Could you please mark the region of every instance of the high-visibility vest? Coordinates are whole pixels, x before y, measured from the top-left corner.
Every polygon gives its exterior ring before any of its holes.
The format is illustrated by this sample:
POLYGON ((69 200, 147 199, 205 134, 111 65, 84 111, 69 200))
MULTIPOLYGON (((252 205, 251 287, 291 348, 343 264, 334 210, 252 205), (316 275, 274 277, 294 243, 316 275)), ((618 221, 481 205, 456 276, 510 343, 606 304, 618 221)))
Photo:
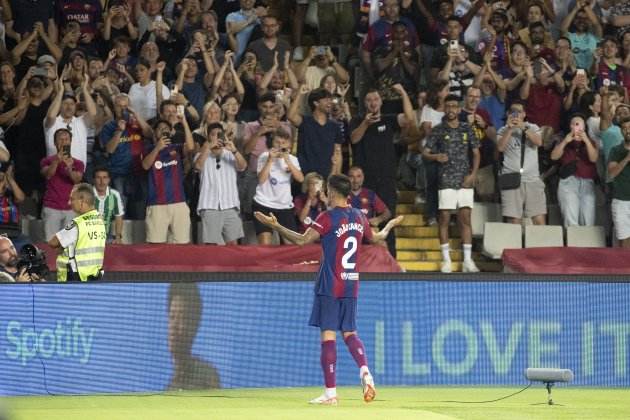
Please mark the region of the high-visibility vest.
POLYGON ((104 223, 96 208, 74 218, 73 221, 78 230, 78 238, 74 250, 74 255, 70 255, 68 248, 64 249, 62 254, 57 257, 56 265, 57 267, 57 280, 64 283, 68 278, 68 265, 70 261, 74 259, 78 272, 78 278, 82 281, 86 281, 90 279, 96 279, 100 277, 103 264, 106 241, 107 236, 104 223))

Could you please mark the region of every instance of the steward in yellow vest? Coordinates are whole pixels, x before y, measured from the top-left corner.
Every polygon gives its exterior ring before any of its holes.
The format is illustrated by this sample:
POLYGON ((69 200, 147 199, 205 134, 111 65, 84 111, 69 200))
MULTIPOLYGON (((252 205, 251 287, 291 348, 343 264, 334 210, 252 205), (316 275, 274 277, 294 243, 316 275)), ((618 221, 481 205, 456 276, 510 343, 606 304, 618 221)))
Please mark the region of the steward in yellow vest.
POLYGON ((51 247, 63 251, 57 258, 57 278, 58 282, 96 280, 102 277, 102 269, 104 257, 104 253, 107 236, 104 223, 94 206, 95 200, 93 187, 85 182, 75 185, 70 195, 70 205, 77 215, 69 225, 57 233, 48 242, 51 247))

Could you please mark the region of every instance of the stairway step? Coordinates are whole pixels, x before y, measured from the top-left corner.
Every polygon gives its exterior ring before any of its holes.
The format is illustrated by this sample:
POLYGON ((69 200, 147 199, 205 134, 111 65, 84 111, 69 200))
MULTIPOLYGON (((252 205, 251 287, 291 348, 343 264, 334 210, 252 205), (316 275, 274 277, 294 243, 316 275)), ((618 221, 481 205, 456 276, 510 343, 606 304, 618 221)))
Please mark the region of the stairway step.
MULTIPOLYGON (((408 272, 440 272, 441 261, 419 261, 415 262, 409 261, 399 261, 400 266, 408 272)), ((502 266, 500 262, 476 261, 476 264, 482 272, 498 272, 502 271, 502 266)), ((454 261, 453 260, 452 267, 453 272, 461 272, 463 263, 454 261)))
MULTIPOLYGON (((440 244, 438 238, 396 238, 396 250, 440 250, 440 244)), ((458 239, 452 239, 449 241, 451 249, 457 249, 461 248, 461 241, 458 239)))
MULTIPOLYGON (((441 261, 441 251, 416 251, 402 250, 397 252, 397 258, 398 262, 407 262, 430 261, 441 261)), ((463 254, 461 250, 451 250, 450 253, 451 259, 454 261, 461 261, 463 258, 463 254)))
POLYGON ((398 203, 402 203, 413 204, 415 200, 417 194, 416 191, 398 191, 398 203))
MULTIPOLYGON (((439 259, 438 261, 420 261, 416 262, 406 261, 399 261, 400 266, 408 272, 440 272, 441 262, 439 259)), ((461 272, 461 262, 452 261, 452 268, 453 272, 461 272)))
POLYGON ((404 218, 400 225, 401 226, 424 226, 426 222, 423 216, 419 214, 404 214, 404 218))
MULTIPOLYGON (((433 238, 438 237, 438 227, 436 226, 421 227, 415 226, 400 226, 396 228, 396 237, 415 238, 433 238)), ((449 237, 454 238, 459 237, 459 229, 455 226, 451 226, 449 229, 449 237)))
POLYGON ((396 209, 396 213, 397 215, 404 214, 422 214, 424 211, 424 204, 423 204, 402 203, 404 204, 397 204, 396 209))

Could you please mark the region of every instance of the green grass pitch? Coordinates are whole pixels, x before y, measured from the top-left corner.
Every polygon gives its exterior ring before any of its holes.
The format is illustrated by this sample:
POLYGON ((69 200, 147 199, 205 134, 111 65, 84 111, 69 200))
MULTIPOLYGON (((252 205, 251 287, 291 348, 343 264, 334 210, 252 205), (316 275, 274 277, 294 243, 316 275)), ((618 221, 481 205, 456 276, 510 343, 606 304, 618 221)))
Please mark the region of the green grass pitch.
POLYGON ((321 388, 241 389, 147 395, 13 397, 3 399, 2 404, 7 405, 10 420, 144 420, 250 420, 272 419, 277 420, 315 420, 422 419, 430 420, 453 419, 505 420, 536 419, 562 420, 567 419, 630 419, 630 390, 559 387, 553 389, 553 398, 557 405, 546 405, 546 391, 542 385, 534 384, 531 388, 513 397, 493 403, 475 404, 443 402, 447 400, 470 401, 493 400, 515 392, 520 388, 485 387, 377 387, 377 399, 369 404, 363 403, 360 387, 339 387, 339 407, 310 406, 306 401, 319 395, 321 388))

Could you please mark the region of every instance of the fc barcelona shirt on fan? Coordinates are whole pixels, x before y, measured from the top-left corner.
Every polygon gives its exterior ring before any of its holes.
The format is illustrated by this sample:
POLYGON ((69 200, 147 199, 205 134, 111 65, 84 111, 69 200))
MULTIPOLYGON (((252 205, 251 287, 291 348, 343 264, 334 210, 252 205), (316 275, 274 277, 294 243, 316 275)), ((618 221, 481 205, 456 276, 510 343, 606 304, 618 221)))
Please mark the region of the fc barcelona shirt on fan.
POLYGON ((367 188, 361 188, 358 193, 351 192, 348 198, 348 204, 352 206, 353 208, 358 209, 369 219, 370 219, 384 212, 387 208, 385 204, 375 192, 367 188))
POLYGON ((157 157, 148 171, 148 194, 147 205, 158 205, 179 203, 185 201, 183 179, 184 181, 182 151, 183 144, 172 144, 159 152, 157 157))
POLYGON ((358 297, 358 290, 359 272, 357 267, 358 255, 363 239, 371 240, 372 234, 367 218, 357 209, 350 207, 336 207, 321 214, 310 226, 320 234, 323 253, 321 265, 316 279, 315 292, 318 295, 330 296, 338 298, 351 297, 358 297))

